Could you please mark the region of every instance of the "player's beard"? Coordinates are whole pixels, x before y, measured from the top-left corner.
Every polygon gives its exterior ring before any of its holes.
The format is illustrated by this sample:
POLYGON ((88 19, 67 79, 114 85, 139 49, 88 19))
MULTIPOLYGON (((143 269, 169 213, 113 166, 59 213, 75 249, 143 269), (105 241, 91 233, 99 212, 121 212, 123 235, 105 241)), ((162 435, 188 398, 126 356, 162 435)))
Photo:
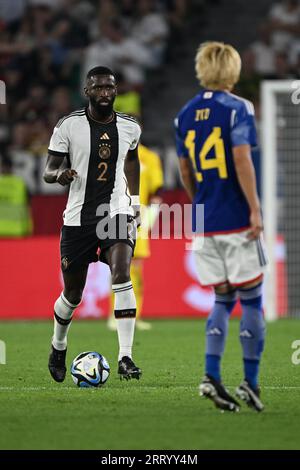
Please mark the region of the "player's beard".
POLYGON ((115 98, 115 97, 106 105, 102 105, 93 98, 90 98, 90 102, 92 107, 100 120, 105 120, 111 116, 113 112, 113 106, 115 98))

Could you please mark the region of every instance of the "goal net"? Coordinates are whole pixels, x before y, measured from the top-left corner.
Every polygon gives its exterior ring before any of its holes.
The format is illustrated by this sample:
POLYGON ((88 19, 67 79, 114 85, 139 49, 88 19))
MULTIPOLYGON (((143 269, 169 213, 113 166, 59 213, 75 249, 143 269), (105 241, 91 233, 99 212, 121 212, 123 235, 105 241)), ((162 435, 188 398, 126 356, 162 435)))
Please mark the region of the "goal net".
POLYGON ((265 289, 265 314, 267 320, 274 320, 281 316, 300 316, 300 81, 283 80, 277 81, 262 81, 261 90, 262 120, 261 125, 262 169, 262 190, 266 246, 269 260, 269 266, 266 274, 265 289))

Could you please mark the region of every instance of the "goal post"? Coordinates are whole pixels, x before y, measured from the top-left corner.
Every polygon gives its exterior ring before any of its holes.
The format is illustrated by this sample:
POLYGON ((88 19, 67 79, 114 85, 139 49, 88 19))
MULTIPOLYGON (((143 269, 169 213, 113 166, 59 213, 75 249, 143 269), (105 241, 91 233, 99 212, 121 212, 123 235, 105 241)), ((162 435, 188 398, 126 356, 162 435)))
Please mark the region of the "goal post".
POLYGON ((269 263, 265 278, 265 316, 268 321, 276 320, 280 315, 300 315, 300 213, 297 221, 297 207, 300 203, 300 99, 297 101, 297 93, 300 97, 300 81, 292 80, 266 80, 261 83, 261 130, 262 170, 262 200, 264 220, 264 233, 269 263), (286 258, 283 262, 283 271, 278 274, 278 256, 281 252, 282 260, 286 252, 286 258), (280 250, 278 246, 279 236, 282 241, 280 250), (281 302, 281 295, 286 297, 286 301, 281 302))

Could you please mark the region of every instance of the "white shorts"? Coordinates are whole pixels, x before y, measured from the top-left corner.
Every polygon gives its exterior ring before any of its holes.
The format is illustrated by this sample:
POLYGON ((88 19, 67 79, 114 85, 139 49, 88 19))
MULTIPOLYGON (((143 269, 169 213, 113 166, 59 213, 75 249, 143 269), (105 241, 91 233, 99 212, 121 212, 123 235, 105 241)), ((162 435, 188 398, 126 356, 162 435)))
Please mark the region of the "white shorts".
POLYGON ((264 245, 262 238, 255 240, 249 240, 247 237, 249 230, 241 232, 203 237, 196 236, 193 242, 193 249, 196 262, 196 267, 201 285, 206 286, 216 286, 224 283, 227 281, 231 284, 236 286, 253 281, 262 275, 267 262, 264 245))

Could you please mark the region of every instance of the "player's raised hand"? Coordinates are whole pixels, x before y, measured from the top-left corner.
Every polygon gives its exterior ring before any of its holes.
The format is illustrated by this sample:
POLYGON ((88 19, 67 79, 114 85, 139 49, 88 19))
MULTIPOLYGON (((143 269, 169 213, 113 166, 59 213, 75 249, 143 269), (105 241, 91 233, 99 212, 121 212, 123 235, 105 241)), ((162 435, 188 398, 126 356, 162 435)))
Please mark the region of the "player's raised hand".
POLYGON ((260 210, 255 210, 257 211, 252 211, 250 215, 250 230, 248 236, 249 239, 253 240, 259 238, 260 235, 263 230, 263 225, 262 218, 260 210))
POLYGON ((59 172, 58 173, 56 181, 63 186, 70 184, 74 179, 78 177, 78 175, 76 171, 72 169, 64 169, 66 170, 62 170, 59 172))

